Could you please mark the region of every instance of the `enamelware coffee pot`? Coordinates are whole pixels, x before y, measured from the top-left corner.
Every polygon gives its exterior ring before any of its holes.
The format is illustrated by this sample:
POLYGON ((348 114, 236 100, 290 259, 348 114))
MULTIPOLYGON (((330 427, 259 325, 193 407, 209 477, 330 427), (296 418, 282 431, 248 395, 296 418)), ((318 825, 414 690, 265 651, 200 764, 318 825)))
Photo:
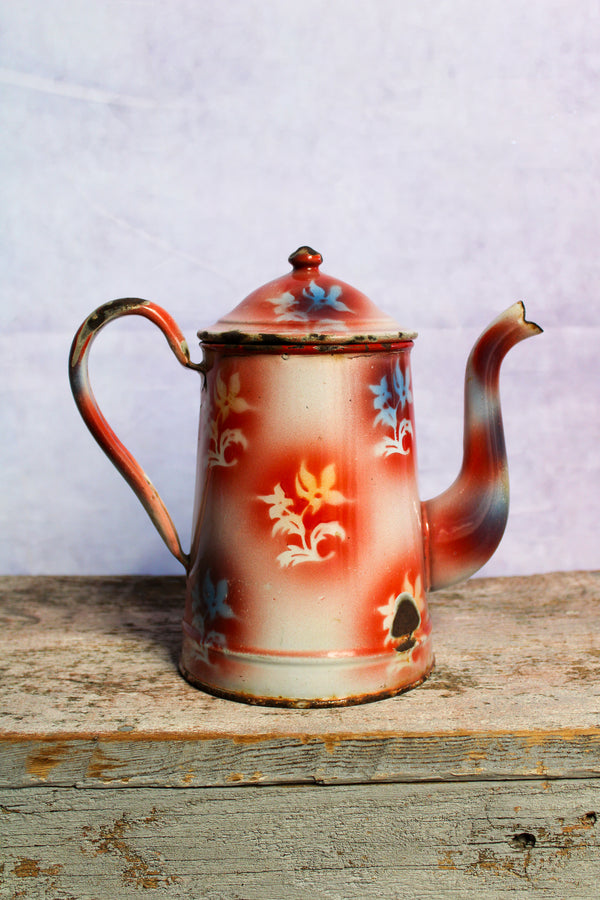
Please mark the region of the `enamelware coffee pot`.
POLYGON ((434 664, 426 594, 467 578, 487 561, 501 540, 508 513, 508 477, 498 389, 500 363, 510 347, 542 329, 525 319, 523 303, 515 303, 488 326, 476 343, 466 364, 464 458, 458 478, 446 492, 424 503, 418 497, 410 353, 416 333, 404 330, 355 288, 320 272, 321 255, 307 246, 290 255, 291 272, 256 290, 212 327, 199 333, 204 361, 191 363, 187 343, 172 317, 153 302, 128 298, 104 304, 87 318, 74 337, 69 368, 74 399, 89 430, 139 498, 171 552, 186 568, 187 582, 180 671, 191 683, 213 694, 250 703, 301 707, 345 705, 392 696, 424 681, 434 664), (145 316, 161 329, 180 364, 201 374, 201 404, 191 553, 183 552, 175 527, 154 486, 102 417, 88 382, 88 356, 94 337, 108 322, 125 315, 145 316))

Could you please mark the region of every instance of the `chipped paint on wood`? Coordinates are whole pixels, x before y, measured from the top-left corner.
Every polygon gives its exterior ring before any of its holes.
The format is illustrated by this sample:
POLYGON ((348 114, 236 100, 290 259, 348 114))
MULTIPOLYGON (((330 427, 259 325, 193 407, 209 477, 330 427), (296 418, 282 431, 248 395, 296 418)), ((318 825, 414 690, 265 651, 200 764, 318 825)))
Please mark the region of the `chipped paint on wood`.
POLYGON ((124 774, 122 770, 127 767, 127 763, 122 759, 110 755, 104 751, 100 745, 95 745, 93 752, 87 768, 86 777, 93 781, 98 780, 107 783, 111 783, 118 780, 125 784, 131 779, 124 774))
MULTIPOLYGON (((93 856, 107 854, 117 858, 117 864, 124 885, 142 889, 156 889, 162 885, 171 885, 179 881, 178 875, 167 874, 147 860, 147 855, 137 851, 130 841, 126 840, 127 832, 133 828, 133 824, 124 813, 120 818, 109 824, 96 826, 83 826, 81 833, 87 844, 91 845, 93 856)), ((144 825, 154 825, 158 819, 155 807, 142 821, 144 825)), ((85 844, 81 849, 82 854, 90 853, 85 844)))
POLYGON ((263 773, 260 771, 256 771, 249 775, 239 772, 234 772, 227 776, 226 781, 231 784, 255 784, 261 782, 263 778, 263 773))
POLYGON ((454 871, 458 870, 454 860, 454 855, 452 851, 448 850, 443 853, 442 857, 438 861, 438 868, 454 871))
POLYGON ((168 790, 147 788, 82 790, 41 788, 2 791, 0 799, 13 815, 0 817, 0 842, 5 848, 0 894, 11 897, 26 884, 33 896, 64 896, 85 900, 101 897, 135 896, 138 891, 166 892, 172 900, 193 897, 242 897, 255 900, 273 896, 298 899, 302 896, 333 897, 355 900, 459 897, 463 900, 491 900, 526 889, 538 897, 555 897, 557 883, 563 899, 597 895, 600 834, 594 804, 600 793, 600 778, 587 781, 554 782, 549 793, 536 781, 414 785, 410 784, 332 786, 240 787, 168 790), (35 854, 25 849, 30 843, 32 815, 37 815, 35 854))
MULTIPOLYGON (((40 859, 20 856, 14 863, 7 879, 15 884, 19 884, 11 895, 11 900, 16 900, 21 897, 38 896, 38 888, 42 891, 41 896, 58 896, 65 897, 65 900, 73 900, 72 896, 62 893, 58 895, 57 888, 64 866, 59 863, 42 865, 40 859), (29 887, 33 887, 30 893, 29 887)), ((7 867, 3 863, 0 867, 0 890, 3 883, 3 875, 7 867)))
POLYGON ((27 774, 37 781, 47 781, 50 774, 55 767, 61 764, 69 755, 69 744, 65 741, 57 741, 53 740, 42 744, 33 751, 27 760, 26 765, 27 774))

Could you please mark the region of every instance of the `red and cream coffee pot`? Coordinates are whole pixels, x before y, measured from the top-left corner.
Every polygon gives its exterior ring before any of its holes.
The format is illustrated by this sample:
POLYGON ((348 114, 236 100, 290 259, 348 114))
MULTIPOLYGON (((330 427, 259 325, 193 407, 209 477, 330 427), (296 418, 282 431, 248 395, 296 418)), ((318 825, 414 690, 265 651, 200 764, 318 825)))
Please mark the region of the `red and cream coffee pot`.
POLYGON ((152 302, 128 298, 103 305, 87 318, 72 341, 69 370, 74 399, 91 433, 136 493, 171 552, 186 568, 187 582, 180 670, 187 680, 210 693, 252 703, 301 707, 351 704, 392 696, 424 681, 434 664, 427 593, 466 578, 488 561, 501 539, 508 513, 508 479, 498 388, 500 362, 514 344, 542 330, 524 318, 524 306, 517 302, 497 318, 477 340, 466 365, 464 459, 457 481, 439 496, 422 503, 418 495, 410 354, 416 334, 402 329, 359 291, 320 271, 321 255, 304 246, 290 256, 291 272, 258 289, 209 329, 199 333, 204 361, 192 364, 185 339, 170 315, 152 302), (98 409, 88 382, 88 355, 95 334, 111 320, 126 315, 142 315, 159 326, 180 364, 201 374, 201 403, 192 544, 189 554, 183 552, 174 524, 149 478, 115 435, 98 409))

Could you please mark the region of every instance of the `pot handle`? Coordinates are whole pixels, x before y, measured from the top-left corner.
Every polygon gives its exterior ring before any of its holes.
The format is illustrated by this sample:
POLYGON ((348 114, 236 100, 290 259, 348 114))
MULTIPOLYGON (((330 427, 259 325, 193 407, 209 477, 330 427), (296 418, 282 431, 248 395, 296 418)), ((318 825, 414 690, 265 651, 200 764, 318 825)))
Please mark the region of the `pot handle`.
POLYGON ((88 367, 88 355, 95 336, 110 321, 128 315, 138 315, 148 318, 162 331, 178 361, 187 368, 204 372, 204 363, 191 363, 187 342, 173 318, 161 307, 149 301, 132 298, 123 298, 104 304, 88 316, 76 333, 71 347, 69 361, 69 378, 75 402, 84 421, 96 441, 131 487, 147 512, 171 553, 188 569, 189 557, 182 549, 176 529, 162 499, 141 467, 112 430, 98 407, 89 382, 88 367))

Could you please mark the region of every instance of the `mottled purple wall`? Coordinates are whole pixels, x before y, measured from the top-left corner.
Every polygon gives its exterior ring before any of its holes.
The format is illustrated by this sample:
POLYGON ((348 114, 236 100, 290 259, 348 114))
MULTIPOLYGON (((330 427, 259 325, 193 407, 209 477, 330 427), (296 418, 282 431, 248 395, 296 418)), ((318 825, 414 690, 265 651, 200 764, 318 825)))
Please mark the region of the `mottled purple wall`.
MULTIPOLYGON (((463 369, 471 344, 485 324, 518 298, 546 333, 513 349, 501 378, 513 498, 507 533, 485 574, 509 574, 598 566, 600 317, 600 8, 594 4, 549 0, 426 0, 419 2, 324 0, 289 3, 278 0, 87 0, 21 0, 2 8, 0 89, 1 253, 0 408, 0 573, 69 573, 179 572, 129 489, 97 449, 76 413, 66 378, 67 350, 76 327, 96 305, 119 296, 142 296, 166 306, 189 337, 262 283, 287 271, 287 255, 301 243, 313 244, 326 257, 323 269, 361 289, 420 336, 413 352, 418 451, 423 498, 445 489, 457 472, 460 459, 463 369)), ((198 379, 175 364, 159 332, 136 320, 120 322, 103 332, 92 352, 91 378, 104 411, 162 492, 187 546, 191 513, 198 379)))

